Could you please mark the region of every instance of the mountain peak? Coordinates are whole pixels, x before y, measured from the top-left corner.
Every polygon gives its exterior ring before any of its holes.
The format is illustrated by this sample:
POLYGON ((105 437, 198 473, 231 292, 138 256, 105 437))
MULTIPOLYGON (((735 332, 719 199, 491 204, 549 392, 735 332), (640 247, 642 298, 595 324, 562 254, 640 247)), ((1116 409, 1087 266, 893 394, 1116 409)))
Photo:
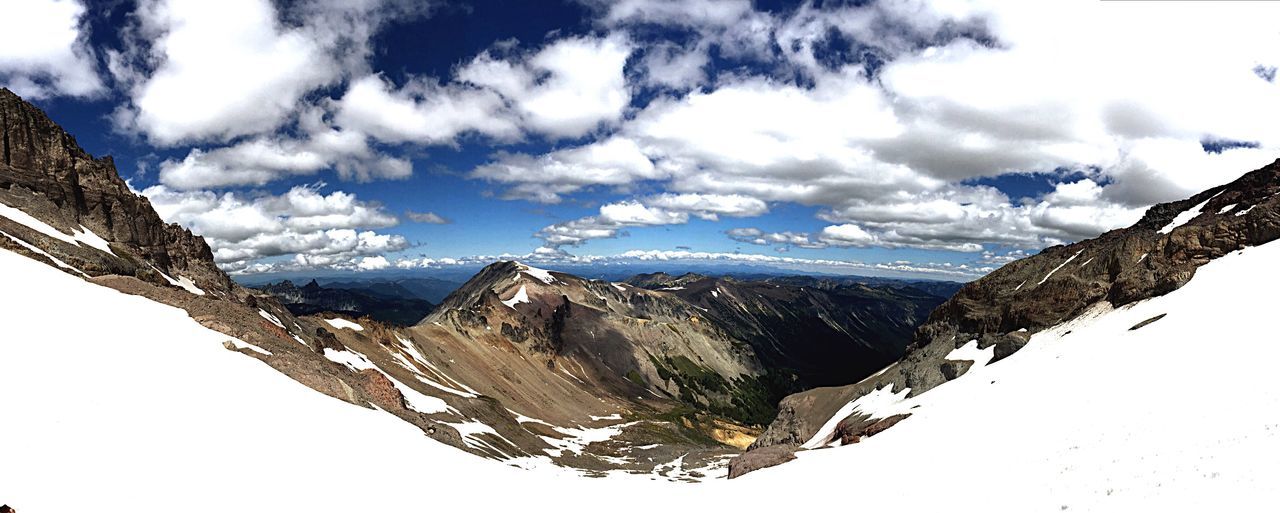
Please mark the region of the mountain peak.
POLYGON ((135 194, 119 175, 111 158, 95 158, 82 149, 71 136, 37 107, 7 90, 0 94, 0 142, 3 146, 0 164, 0 202, 34 217, 66 234, 85 232, 131 255, 92 251, 45 236, 10 220, 5 233, 23 239, 84 273, 130 275, 161 284, 180 281, 175 276, 186 277, 201 289, 229 296, 233 287, 231 280, 214 264, 212 252, 204 240, 178 225, 165 223, 154 210, 148 200, 135 194))

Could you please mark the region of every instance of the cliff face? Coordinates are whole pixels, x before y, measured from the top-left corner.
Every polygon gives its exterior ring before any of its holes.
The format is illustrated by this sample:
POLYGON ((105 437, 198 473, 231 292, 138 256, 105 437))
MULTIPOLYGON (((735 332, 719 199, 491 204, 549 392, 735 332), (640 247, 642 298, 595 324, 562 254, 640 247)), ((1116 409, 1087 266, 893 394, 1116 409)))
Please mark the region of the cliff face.
POLYGON ((229 295, 233 287, 231 280, 214 265, 212 252, 203 239, 176 225, 163 222, 146 198, 134 194, 118 174, 111 157, 95 158, 80 148, 75 139, 35 107, 8 90, 0 88, 0 200, 24 211, 69 234, 82 226, 113 245, 119 258, 109 259, 103 254, 84 252, 54 244, 44 249, 91 275, 104 274, 133 275, 151 281, 159 280, 151 266, 171 277, 180 275, 189 279, 203 290, 229 295))

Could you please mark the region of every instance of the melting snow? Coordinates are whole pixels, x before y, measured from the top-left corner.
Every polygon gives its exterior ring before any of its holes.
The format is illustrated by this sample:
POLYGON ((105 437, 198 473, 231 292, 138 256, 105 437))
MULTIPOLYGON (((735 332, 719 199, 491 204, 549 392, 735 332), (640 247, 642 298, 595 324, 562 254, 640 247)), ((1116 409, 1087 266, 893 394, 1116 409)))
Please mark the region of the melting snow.
POLYGON ((626 288, 624 286, 617 283, 611 283, 612 286, 616 289, 621 292, 626 292, 626 288))
POLYGON ((1159 230, 1160 234, 1169 234, 1175 229, 1186 224, 1200 215, 1203 208, 1210 201, 1218 196, 1221 191, 1195 206, 1178 214, 1169 224, 1159 230))
POLYGON ((272 355, 273 353, 253 344, 251 344, 235 338, 231 338, 228 340, 236 349, 247 349, 268 356, 272 355))
POLYGON ((522 273, 527 274, 547 284, 551 284, 557 281, 548 271, 518 263, 522 273))
POLYGON ((1239 203, 1232 203, 1220 209, 1218 212, 1219 215, 1224 214, 1234 209, 1238 204, 1239 203))
POLYGON ((344 365, 354 370, 376 369, 376 366, 362 354, 347 350, 337 350, 330 348, 324 348, 324 356, 331 361, 344 365))
POLYGON ((356 331, 363 331, 364 329, 361 325, 341 318, 335 318, 331 319, 327 319, 324 321, 336 329, 350 329, 356 331))
POLYGON ((258 312, 261 317, 262 317, 277 326, 283 329, 285 328, 281 321, 274 315, 260 308, 258 312))
POLYGON ((857 413, 866 415, 873 419, 882 419, 901 413, 905 413, 910 407, 904 407, 903 402, 910 392, 910 388, 906 388, 896 393, 892 391, 894 385, 890 384, 876 389, 869 393, 849 402, 824 424, 814 436, 801 447, 808 449, 812 449, 825 446, 829 443, 839 423, 850 415, 857 413))
POLYGON ((15 237, 5 232, 0 231, 0 235, 3 235, 12 241, 35 253, 43 256, 47 258, 59 267, 74 271, 84 277, 88 277, 88 275, 76 268, 55 257, 41 249, 21 239, 15 237))
MULTIPOLYGON (((450 377, 433 364, 423 355, 417 349, 410 341, 397 334, 396 338, 415 361, 427 367, 443 379, 463 390, 444 385, 419 374, 417 378, 424 383, 445 392, 464 397, 472 398, 479 397, 479 393, 457 380, 450 377)), ((412 365, 406 365, 410 369, 416 371, 412 365)), ((401 355, 393 353, 398 358, 402 358, 401 355)))
POLYGON ((1040 285, 1044 283, 1053 275, 1059 270, 1075 259, 1077 257, 1084 251, 1082 249, 1061 264, 1048 273, 1037 285, 1040 285))
POLYGON ((525 303, 529 303, 530 301, 528 297, 526 287, 522 284, 520 288, 513 296, 513 297, 507 300, 501 301, 502 303, 510 308, 515 309, 515 304, 525 303))
POLYGON ((666 287, 659 290, 671 291, 684 290, 685 290, 685 287, 681 286, 676 286, 672 287, 666 287))
POLYGON ((491 444, 477 436, 481 434, 488 434, 498 438, 516 448, 516 445, 501 435, 489 425, 475 421, 466 421, 464 422, 446 422, 442 423, 452 427, 458 431, 461 436, 464 443, 470 447, 478 449, 490 449, 506 457, 510 457, 505 453, 491 444))
POLYGON ((1245 215, 1249 212, 1255 207, 1258 206, 1255 204, 1241 211, 1234 214, 1237 217, 1245 215))
POLYGON ((559 456, 561 451, 568 451, 581 456, 586 446, 592 443, 602 442, 621 434, 624 428, 640 423, 633 422, 618 424, 597 428, 585 428, 581 426, 574 428, 553 427, 554 431, 568 436, 559 439, 552 437, 542 436, 541 438, 557 449, 547 449, 546 451, 553 456, 559 456))
POLYGON ((943 359, 955 361, 973 361, 975 366, 987 365, 994 356, 994 345, 984 349, 979 349, 977 339, 968 342, 959 348, 955 349, 946 355, 943 359))
POLYGON ((40 233, 55 239, 74 245, 84 245, 98 249, 109 254, 115 255, 110 249, 108 243, 90 230, 81 225, 80 230, 71 235, 66 234, 46 223, 30 215, 19 209, 0 203, 0 215, 40 233))
POLYGON ((591 415, 590 417, 593 421, 608 420, 621 420, 622 416, 618 413, 614 413, 606 416, 599 416, 591 415))
POLYGON ((390 375, 382 371, 363 354, 350 350, 335 350, 331 348, 324 348, 324 356, 329 360, 346 366, 356 371, 369 369, 376 370, 389 380, 403 395, 409 408, 425 414, 442 413, 453 409, 446 402, 438 398, 426 395, 409 387, 390 375))
MULTIPOLYGON (((193 294, 201 296, 206 295, 205 291, 196 286, 192 280, 180 275, 179 279, 175 279, 162 271, 153 265, 150 266, 167 281, 172 285, 182 288, 193 294)), ((277 324, 279 324, 277 319, 277 324)))

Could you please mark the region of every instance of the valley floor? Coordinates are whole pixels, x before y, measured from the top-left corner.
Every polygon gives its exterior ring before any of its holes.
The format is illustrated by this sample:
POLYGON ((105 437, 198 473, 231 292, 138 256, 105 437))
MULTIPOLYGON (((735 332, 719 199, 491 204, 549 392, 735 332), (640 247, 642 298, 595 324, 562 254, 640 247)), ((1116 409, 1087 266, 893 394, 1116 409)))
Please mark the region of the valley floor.
MULTIPOLYGON (((433 511, 514 509, 539 511, 772 510, 891 508, 904 511, 1269 510, 1280 495, 1280 373, 1273 291, 1280 290, 1280 243, 1237 252, 1204 266, 1188 285, 1168 295, 1118 310, 1099 308, 1089 316, 1038 334, 1018 353, 902 403, 886 392, 857 406, 880 414, 913 413, 895 427, 853 446, 801 452, 797 461, 735 479, 688 484, 624 475, 591 480, 555 468, 517 469, 433 442, 412 426, 382 412, 359 408, 316 393, 253 359, 223 348, 226 336, 200 326, 180 310, 99 286, 0 249, 0 500, 24 513, 98 511, 433 511), (1135 331, 1129 328, 1161 314, 1168 315, 1135 331)), ((985 359, 975 351, 961 351, 956 358, 985 359)))

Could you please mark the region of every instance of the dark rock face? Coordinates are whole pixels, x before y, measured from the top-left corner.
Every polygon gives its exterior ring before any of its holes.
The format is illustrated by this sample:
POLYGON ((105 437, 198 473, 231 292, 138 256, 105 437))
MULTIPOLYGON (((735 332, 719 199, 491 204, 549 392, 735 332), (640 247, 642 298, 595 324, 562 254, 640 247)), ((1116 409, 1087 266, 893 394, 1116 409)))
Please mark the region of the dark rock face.
POLYGON ((969 365, 945 359, 952 350, 974 339, 982 349, 994 346, 992 363, 1011 356, 1028 342, 1031 334, 1074 318, 1103 301, 1118 306, 1172 292, 1191 279, 1199 266, 1230 252, 1280 239, 1280 160, 1248 174, 1229 184, 1210 189, 1185 200, 1154 206, 1132 227, 1108 232, 1094 239, 1045 249, 1040 254, 1013 262, 965 286, 933 312, 915 334, 905 356, 878 375, 853 385, 812 390, 786 397, 779 405, 779 415, 753 445, 751 449, 804 444, 844 404, 877 388, 910 389, 910 395, 918 395, 962 374, 969 365))
POLYGON ((128 249, 145 262, 87 262, 81 269, 89 273, 136 275, 152 282, 160 278, 145 264, 153 265, 172 276, 180 274, 191 279, 201 289, 229 294, 233 287, 229 278, 214 265, 212 252, 203 239, 174 224, 166 224, 158 216, 147 199, 134 194, 119 176, 110 157, 96 159, 80 148, 74 139, 37 108, 6 89, 0 88, 0 144, 2 148, 0 166, 0 200, 27 211, 54 225, 60 219, 70 226, 56 226, 69 231, 83 225, 111 243, 128 249))
POLYGON ((843 446, 860 442, 862 438, 873 436, 888 429, 911 415, 911 413, 894 415, 886 418, 872 421, 861 415, 854 415, 841 421, 836 428, 834 436, 840 439, 843 446))

